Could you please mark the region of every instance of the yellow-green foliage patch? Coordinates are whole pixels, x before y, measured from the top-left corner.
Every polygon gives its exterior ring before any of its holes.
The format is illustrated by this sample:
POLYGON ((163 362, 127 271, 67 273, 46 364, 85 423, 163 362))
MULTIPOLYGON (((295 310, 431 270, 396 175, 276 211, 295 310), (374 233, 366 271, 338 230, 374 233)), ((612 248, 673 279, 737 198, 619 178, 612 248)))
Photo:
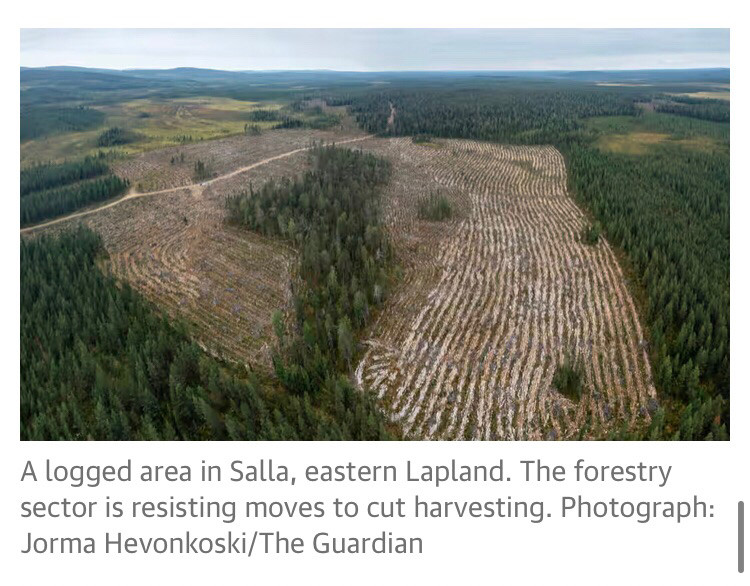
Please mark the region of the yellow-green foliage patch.
POLYGON ((704 151, 716 151, 720 150, 724 147, 711 138, 706 136, 696 136, 694 137, 674 140, 669 142, 690 149, 704 151))
POLYGON ((728 124, 696 119, 664 113, 647 112, 638 116, 592 117, 585 122, 588 130, 594 133, 596 146, 603 151, 631 155, 644 155, 659 149, 675 147, 703 151, 714 151, 729 148, 728 124))
POLYGON ((693 98, 706 99, 714 99, 730 101, 730 90, 724 91, 704 91, 685 93, 676 93, 670 95, 680 96, 684 96, 693 98))
POLYGON ((23 165, 36 161, 56 161, 93 154, 100 150, 97 144, 98 137, 106 128, 117 127, 135 131, 142 137, 138 141, 110 149, 116 154, 125 155, 192 142, 220 138, 244 133, 246 123, 264 129, 271 128, 276 122, 250 121, 249 114, 256 109, 273 110, 280 109, 283 105, 275 103, 243 101, 218 97, 194 97, 173 99, 146 98, 95 107, 107 114, 103 127, 88 131, 68 133, 27 141, 21 145, 21 161, 23 165))
POLYGON ((665 141, 669 139, 670 135, 662 133, 644 132, 634 132, 626 134, 621 134, 607 135, 603 136, 597 140, 597 145, 600 149, 616 153, 640 155, 647 153, 651 146, 665 141))

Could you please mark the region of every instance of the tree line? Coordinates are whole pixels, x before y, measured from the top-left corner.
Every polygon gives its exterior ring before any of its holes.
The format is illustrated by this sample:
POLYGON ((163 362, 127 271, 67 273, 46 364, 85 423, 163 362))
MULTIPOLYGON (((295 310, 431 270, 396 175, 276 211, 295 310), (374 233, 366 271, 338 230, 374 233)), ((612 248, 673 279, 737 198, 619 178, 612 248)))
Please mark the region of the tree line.
POLYGON ((297 396, 313 396, 330 393, 335 384, 351 385, 343 375, 351 369, 356 350, 355 332, 365 326, 374 309, 382 304, 386 297, 392 252, 381 221, 380 192, 390 174, 390 163, 371 154, 329 146, 318 146, 311 151, 312 167, 301 179, 267 183, 258 191, 250 190, 229 199, 227 203, 231 220, 267 236, 285 239, 300 251, 299 277, 294 283, 294 316, 288 321, 279 313, 274 315, 274 325, 279 343, 274 360, 277 375, 286 389, 297 396))
POLYGON ((20 120, 20 138, 21 142, 46 136, 68 132, 82 131, 95 128, 103 123, 105 119, 104 113, 96 109, 84 106, 70 107, 55 107, 45 106, 43 107, 27 107, 21 109, 20 120))
POLYGON ((22 226, 31 224, 71 212, 85 206, 123 194, 129 186, 129 182, 111 173, 104 153, 100 152, 97 156, 88 156, 82 159, 57 163, 34 164, 20 171, 20 221, 22 226))
POLYGON ((682 439, 726 438, 729 396, 729 161, 727 154, 666 147, 655 150, 651 155, 634 158, 577 145, 566 149, 570 185, 573 191, 601 222, 609 240, 624 251, 645 295, 645 319, 650 331, 650 354, 656 386, 677 408, 666 421, 668 435, 682 439))
POLYGON ((262 379, 207 356, 190 338, 188 330, 177 320, 167 319, 126 284, 117 282, 96 264, 104 253, 99 236, 86 228, 21 241, 21 439, 30 440, 201 440, 205 439, 254 440, 368 440, 389 438, 381 417, 371 397, 355 390, 342 378, 333 379, 323 394, 299 396, 274 390, 275 382, 262 379))
MULTIPOLYGON (((690 125, 690 136, 705 134, 727 148, 687 148, 674 144, 660 145, 647 157, 604 152, 595 145, 598 134, 588 129, 583 119, 594 116, 642 116, 640 103, 664 96, 653 90, 626 88, 515 89, 511 87, 491 90, 439 89, 377 91, 361 95, 339 97, 341 103, 347 103, 363 129, 382 134, 434 136, 490 140, 517 144, 550 143, 558 147, 566 158, 569 185, 574 196, 592 211, 607 238, 624 252, 633 275, 632 290, 646 293, 640 312, 649 332, 649 349, 656 384, 664 401, 649 430, 622 430, 616 437, 664 439, 726 439, 729 425, 729 208, 728 103, 677 97, 673 105, 656 108, 687 117, 726 122, 707 128, 708 122, 690 125), (393 125, 387 125, 391 103, 398 112, 393 125)), ((674 117, 657 113, 660 125, 681 137, 686 126, 674 117)))
POLYGON ((20 194, 23 196, 35 191, 39 191, 61 186, 106 174, 109 170, 104 153, 94 156, 88 156, 80 160, 63 162, 58 164, 48 163, 42 163, 34 164, 21 170, 20 175, 20 194))
POLYGON ((68 213, 93 203, 102 201, 123 194, 129 186, 129 182, 115 175, 111 174, 105 176, 87 180, 77 183, 40 191, 31 192, 21 198, 20 213, 20 221, 22 226, 31 224, 68 213))
POLYGON ((538 144, 567 141, 574 132, 582 128, 580 119, 593 116, 616 115, 636 115, 637 109, 632 98, 616 92, 596 89, 571 89, 450 90, 406 89, 370 93, 354 98, 350 108, 360 126, 369 132, 399 135, 430 135, 451 138, 466 138, 511 142, 518 144, 538 144), (397 112, 392 127, 387 125, 392 103, 397 112))
POLYGON ((670 100, 661 102, 656 102, 654 107, 657 112, 669 113, 677 115, 718 122, 730 122, 730 109, 729 102, 721 100, 700 99, 688 97, 674 96, 670 100))

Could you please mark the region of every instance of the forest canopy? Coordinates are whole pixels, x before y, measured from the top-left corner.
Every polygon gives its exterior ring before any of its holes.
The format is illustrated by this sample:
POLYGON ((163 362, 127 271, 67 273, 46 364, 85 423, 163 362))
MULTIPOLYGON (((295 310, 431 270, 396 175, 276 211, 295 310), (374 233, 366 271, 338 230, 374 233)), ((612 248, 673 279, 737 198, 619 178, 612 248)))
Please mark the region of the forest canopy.
POLYGON ((111 173, 105 155, 101 153, 97 156, 88 156, 79 160, 56 163, 35 164, 21 170, 20 178, 21 188, 20 221, 22 227, 71 212, 91 204, 122 195, 129 187, 129 182, 111 173))
MULTIPOLYGON (((416 145, 430 144, 433 138, 466 138, 510 144, 555 146, 565 158, 569 191, 589 217, 581 237, 592 247, 604 239, 614 247, 647 334, 644 340, 660 402, 647 429, 617 429, 610 437, 622 439, 727 439, 729 427, 729 100, 697 98, 706 92, 679 73, 660 83, 648 72, 648 84, 599 84, 594 72, 564 79, 435 74, 345 78, 330 74, 305 85, 288 73, 284 83, 249 88, 243 80, 200 85, 146 80, 91 73, 27 71, 21 118, 22 149, 53 135, 78 132, 89 135, 88 153, 130 142, 136 137, 128 127, 111 126, 93 98, 104 91, 152 91, 162 99, 195 95, 267 102, 241 112, 243 131, 249 141, 272 129, 328 128, 351 121, 343 113, 343 105, 362 130, 384 136, 410 136, 416 145), (36 78, 54 76, 51 85, 36 78)), ((26 439, 382 439, 394 436, 371 396, 356 389, 349 375, 361 349, 357 341, 391 291, 398 270, 382 217, 381 194, 392 173, 389 161, 354 150, 317 145, 310 152, 310 170, 304 175, 245 189, 226 200, 229 222, 295 248, 300 262, 293 272, 292 304, 274 314, 273 373, 259 375, 206 354, 193 340, 188 327, 164 316, 138 294, 106 273, 100 237, 86 229, 21 241, 22 438, 26 439)), ((61 162, 37 162, 21 170, 21 226, 29 226, 126 193, 130 184, 112 173, 105 153, 61 162)), ((451 202, 437 193, 419 201, 419 220, 435 222, 452 218, 451 202)), ((205 181, 217 174, 202 160, 191 160, 193 181, 205 181)), ((192 134, 174 134, 177 142, 198 142, 192 134)))
POLYGON ((346 380, 332 377, 325 393, 314 397, 273 392, 273 384, 221 363, 204 353, 190 338, 188 330, 178 321, 168 320, 126 284, 118 283, 98 267, 97 260, 103 253, 100 236, 83 228, 53 237, 45 236, 21 242, 21 438, 36 440, 110 440, 231 439, 235 440, 346 439, 384 439, 388 437, 381 417, 370 397, 354 390, 346 380))
MULTIPOLYGON (((478 139, 519 144, 553 144, 565 155, 570 190, 580 203, 593 214, 610 242, 623 251, 626 269, 632 273, 632 286, 649 332, 649 351, 656 383, 664 404, 645 435, 653 439, 727 439, 729 418, 729 103, 716 100, 702 100, 669 94, 650 88, 605 88, 577 86, 533 90, 510 86, 504 89, 396 89, 335 98, 348 104, 364 130, 389 135, 478 139), (639 121, 668 139, 632 152, 609 152, 601 148, 601 139, 617 132, 620 141, 632 140, 628 121, 639 121), (387 122, 393 106, 398 113, 392 125, 387 122)), ((637 439, 644 436, 637 430, 625 430, 616 436, 637 439)))
POLYGON ((390 248, 380 223, 379 194, 391 168, 386 161, 354 151, 331 147, 317 147, 312 153, 313 169, 300 180, 265 185, 259 192, 246 191, 228 201, 233 220, 272 237, 284 238, 301 249, 300 281, 295 284, 295 314, 288 327, 282 315, 273 316, 279 341, 274 359, 278 380, 261 378, 206 355, 190 338, 189 330, 178 321, 168 320, 130 288, 104 273, 97 261, 104 253, 99 236, 86 229, 21 241, 22 438, 32 439, 389 439, 383 417, 370 395, 355 388, 346 375, 356 350, 354 332, 366 322, 371 308, 383 302, 387 288, 390 248), (289 392, 277 393, 279 381, 289 392))

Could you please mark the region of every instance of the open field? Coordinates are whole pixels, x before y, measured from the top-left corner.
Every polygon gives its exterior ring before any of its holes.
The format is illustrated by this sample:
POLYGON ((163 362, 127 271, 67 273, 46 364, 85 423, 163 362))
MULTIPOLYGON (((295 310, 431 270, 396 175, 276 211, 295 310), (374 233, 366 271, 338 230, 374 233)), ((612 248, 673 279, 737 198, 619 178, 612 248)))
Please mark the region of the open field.
POLYGON ((604 136, 596 141, 596 145, 601 151, 630 155, 646 155, 654 152, 655 148, 662 146, 667 147, 678 147, 693 151, 710 152, 720 151, 725 148, 721 143, 709 137, 703 136, 696 136, 677 139, 667 133, 649 132, 636 132, 621 134, 613 134, 604 136))
POLYGON ((703 152, 712 152, 728 150, 728 126, 707 120, 700 120, 666 114, 657 114, 649 111, 638 117, 621 116, 596 117, 585 120, 586 127, 599 135, 594 144, 600 149, 607 152, 635 155, 646 155, 661 147, 674 147, 703 152))
POLYGON ((728 89, 724 91, 720 90, 703 91, 686 93, 681 93, 673 94, 671 95, 684 96, 693 98, 706 99, 716 99, 730 101, 730 92, 728 89))
MULTIPOLYGON (((282 105, 274 103, 247 102, 225 98, 197 98, 167 99, 146 98, 92 107, 105 114, 104 123, 97 128, 80 132, 71 132, 38 138, 22 143, 21 148, 22 166, 34 161, 56 161, 74 156, 83 156, 96 153, 101 148, 97 144, 98 137, 106 128, 115 127, 125 128, 136 133, 139 139, 129 144, 106 148, 121 156, 171 146, 185 142, 215 139, 244 133, 244 125, 250 122, 250 112, 260 109, 279 109, 282 105)), ((274 124, 270 122, 256 122, 262 128, 269 128, 274 124)))
MULTIPOLYGON (((35 162, 61 161, 73 157, 83 157, 104 150, 114 157, 127 158, 131 155, 178 145, 196 144, 204 141, 246 134, 246 126, 252 126, 259 132, 267 131, 279 124, 279 120, 259 119, 252 114, 260 112, 275 112, 280 117, 289 116, 313 123, 319 115, 311 111, 292 112, 287 108, 288 104, 272 101, 245 101, 228 98, 199 96, 188 98, 143 98, 90 106, 105 115, 103 121, 98 127, 76 132, 68 132, 35 138, 21 143, 21 165, 26 166, 35 162), (134 140, 126 144, 102 147, 98 143, 99 136, 106 130, 115 127, 124 129, 131 133, 134 140)), ((326 114, 340 114, 344 108, 323 108, 326 114)))
POLYGON ((642 155, 648 153, 653 145, 661 144, 670 139, 670 135, 664 133, 642 132, 633 132, 625 134, 618 134, 608 135, 598 140, 597 144, 602 150, 617 153, 636 155, 642 155))
POLYGON ((362 145, 392 158, 395 168, 386 214, 398 255, 403 259, 405 280, 371 330, 366 351, 355 373, 360 383, 376 391, 391 418, 401 424, 407 437, 438 439, 564 439, 597 435, 626 421, 633 425, 647 420, 656 403, 642 328, 613 252, 603 239, 593 247, 580 242, 586 219, 566 192, 563 157, 552 147, 507 147, 472 141, 448 140, 439 150, 416 145, 406 138, 362 145), (440 224, 418 221, 415 216, 416 186, 442 188, 463 210, 454 220, 440 224), (551 385, 555 371, 568 352, 582 358, 586 391, 578 404, 561 395, 551 385))

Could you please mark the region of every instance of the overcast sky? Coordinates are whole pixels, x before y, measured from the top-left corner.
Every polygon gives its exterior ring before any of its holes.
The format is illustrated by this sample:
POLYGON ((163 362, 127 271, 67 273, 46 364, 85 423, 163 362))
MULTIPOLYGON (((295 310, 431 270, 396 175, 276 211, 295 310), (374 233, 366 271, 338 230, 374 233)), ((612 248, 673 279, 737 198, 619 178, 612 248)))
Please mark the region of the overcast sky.
POLYGON ((729 66, 729 29, 369 29, 22 29, 21 34, 21 66, 69 65, 118 69, 135 68, 166 68, 186 66, 233 70, 294 69, 327 69, 353 71, 418 70, 499 70, 676 68, 729 66))

